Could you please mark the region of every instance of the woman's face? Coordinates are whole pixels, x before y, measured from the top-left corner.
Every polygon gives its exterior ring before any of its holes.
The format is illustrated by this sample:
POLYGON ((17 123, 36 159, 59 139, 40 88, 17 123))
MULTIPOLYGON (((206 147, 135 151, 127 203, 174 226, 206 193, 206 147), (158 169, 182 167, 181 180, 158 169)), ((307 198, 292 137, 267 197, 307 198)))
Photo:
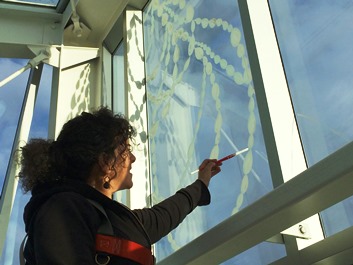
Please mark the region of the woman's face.
POLYGON ((130 148, 127 148, 123 154, 122 156, 119 152, 120 148, 118 147, 115 151, 116 159, 114 164, 113 167, 116 173, 116 175, 111 179, 110 184, 112 189, 116 191, 120 190, 129 189, 133 186, 132 175, 130 171, 133 163, 135 162, 136 158, 131 152, 130 148))

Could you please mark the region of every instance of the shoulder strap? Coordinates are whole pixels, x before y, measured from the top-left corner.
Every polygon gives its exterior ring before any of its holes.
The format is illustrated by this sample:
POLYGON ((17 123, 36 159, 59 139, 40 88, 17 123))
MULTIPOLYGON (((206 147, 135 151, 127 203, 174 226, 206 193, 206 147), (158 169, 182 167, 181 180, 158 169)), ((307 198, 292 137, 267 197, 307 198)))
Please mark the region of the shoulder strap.
MULTIPOLYGON (((87 199, 104 217, 101 225, 98 230, 96 237, 96 251, 132 260, 140 264, 147 265, 155 265, 155 258, 152 254, 151 250, 139 244, 132 241, 115 236, 113 230, 111 223, 107 214, 105 210, 102 205, 93 200, 87 199)), ((110 259, 109 257, 108 263, 110 259)))
POLYGON ((27 233, 21 243, 19 250, 19 259, 20 265, 25 265, 26 261, 25 263, 24 252, 24 247, 28 237, 28 235, 27 233))
MULTIPOLYGON (((103 216, 104 217, 101 225, 98 230, 98 233, 108 235, 114 235, 113 228, 111 223, 108 217, 106 212, 102 206, 100 204, 93 200, 87 199, 103 216)), ((19 250, 19 259, 20 265, 25 265, 26 263, 24 256, 24 249, 28 236, 28 234, 26 234, 21 243, 19 250)))
POLYGON ((104 219, 103 217, 102 223, 98 230, 98 233, 109 235, 114 235, 113 228, 111 223, 104 208, 103 209, 102 205, 95 201, 90 199, 86 199, 103 215, 104 219))

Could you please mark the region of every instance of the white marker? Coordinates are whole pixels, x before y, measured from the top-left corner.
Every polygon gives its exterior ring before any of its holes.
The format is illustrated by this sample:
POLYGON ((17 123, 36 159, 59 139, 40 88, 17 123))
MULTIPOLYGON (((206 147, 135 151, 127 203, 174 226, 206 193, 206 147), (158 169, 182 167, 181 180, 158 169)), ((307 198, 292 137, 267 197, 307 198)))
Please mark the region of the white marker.
MULTIPOLYGON (((237 152, 224 157, 220 159, 215 163, 218 164, 222 162, 230 159, 244 152, 248 151, 248 148, 246 148, 242 150, 237 152)), ((193 174, 194 174, 198 172, 200 170, 198 169, 190 173, 193 174)))

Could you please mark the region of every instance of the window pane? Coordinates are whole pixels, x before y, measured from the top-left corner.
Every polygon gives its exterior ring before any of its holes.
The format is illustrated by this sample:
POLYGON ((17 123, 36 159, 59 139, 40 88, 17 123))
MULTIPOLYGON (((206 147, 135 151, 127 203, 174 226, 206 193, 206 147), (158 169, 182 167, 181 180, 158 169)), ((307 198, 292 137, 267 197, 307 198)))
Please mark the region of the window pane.
MULTIPOLYGON (((20 245, 25 235, 25 229, 23 219, 23 214, 24 208, 30 197, 30 192, 24 195, 19 184, 18 186, 12 210, 3 251, 0 260, 0 265, 13 264, 19 264, 19 253, 20 245)), ((44 65, 42 76, 38 93, 31 126, 29 138, 48 138, 48 127, 49 115, 52 72, 52 67, 44 65)), ((11 102, 16 102, 12 98, 11 102)))
MULTIPOLYGON (((294 1, 271 0, 269 1, 290 91, 307 160, 309 167, 353 140, 353 114, 352 110, 353 100, 352 86, 353 78, 351 71, 353 67, 353 35, 348 33, 352 32, 353 18, 353 0, 333 1, 329 0, 313 1, 294 1)), ((326 235, 331 235, 343 229, 353 225, 353 217, 352 213, 353 199, 351 198, 328 209, 321 214, 326 235)))
MULTIPOLYGON (((113 57, 113 89, 112 93, 113 97, 113 111, 118 113, 122 113, 126 116, 125 106, 125 102, 126 98, 125 93, 125 85, 124 70, 125 66, 124 59, 124 55, 125 51, 124 46, 124 41, 122 41, 118 47, 113 57)), ((121 203, 127 205, 127 200, 128 192, 129 191, 125 190, 114 193, 114 198, 121 203)))
POLYGON ((291 94, 309 166, 312 165, 353 140, 353 114, 352 109, 353 99, 352 86, 353 76, 351 72, 353 65, 353 50, 352 45, 353 35, 346 32, 352 32, 353 12, 353 0, 333 1, 328 0, 316 1, 291 1, 269 0, 280 48, 291 94))
POLYGON ((249 151, 223 163, 221 173, 211 182, 210 189, 212 196, 212 202, 209 206, 196 209, 180 226, 157 244, 157 258, 161 259, 171 253, 273 189, 254 92, 238 9, 237 1, 222 1, 206 0, 189 2, 177 1, 168 2, 152 1, 144 12, 144 23, 148 114, 153 204, 173 194, 180 188, 192 183, 198 176, 190 174, 206 158, 219 158, 248 147, 249 151))
POLYGON ((234 257, 233 258, 222 263, 221 265, 259 265, 267 265, 285 256, 284 246, 283 244, 266 242, 263 242, 247 250, 243 253, 234 257))
POLYGON ((124 69, 125 65, 124 60, 124 52, 125 54, 124 42, 122 41, 120 45, 118 47, 113 57, 113 72, 114 70, 113 77, 113 107, 115 112, 117 112, 125 114, 126 110, 125 102, 126 98, 125 93, 125 84, 124 69))
MULTIPOLYGON (((9 162, 10 156, 18 122, 29 74, 29 70, 26 71, 0 88, 0 164, 0 185, 3 187, 5 179, 7 167, 9 162)), ((12 59, 0 58, 0 79, 1 81, 8 77, 18 70, 25 66, 29 60, 23 59, 12 59)))

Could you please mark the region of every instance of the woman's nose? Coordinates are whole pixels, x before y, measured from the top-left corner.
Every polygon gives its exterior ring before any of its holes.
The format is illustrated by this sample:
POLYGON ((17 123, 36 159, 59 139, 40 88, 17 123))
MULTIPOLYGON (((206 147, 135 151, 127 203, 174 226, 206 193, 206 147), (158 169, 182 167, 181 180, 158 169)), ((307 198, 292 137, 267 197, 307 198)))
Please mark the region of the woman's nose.
POLYGON ((136 158, 134 154, 130 152, 130 157, 131 163, 134 163, 136 160, 136 158))

